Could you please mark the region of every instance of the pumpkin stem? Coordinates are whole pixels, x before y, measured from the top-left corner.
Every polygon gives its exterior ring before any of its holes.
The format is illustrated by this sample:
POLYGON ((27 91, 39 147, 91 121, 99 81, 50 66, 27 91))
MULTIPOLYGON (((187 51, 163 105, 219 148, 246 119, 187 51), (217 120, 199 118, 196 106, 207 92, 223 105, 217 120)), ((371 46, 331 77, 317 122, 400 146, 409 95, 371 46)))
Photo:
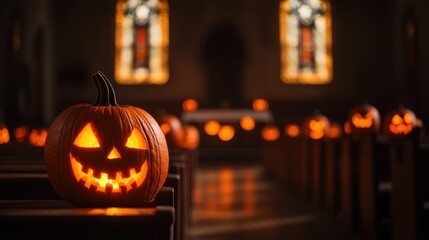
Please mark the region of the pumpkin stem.
POLYGON ((103 78, 100 71, 99 71, 91 76, 95 83, 97 87, 98 94, 97 101, 92 105, 97 106, 109 106, 111 105, 109 101, 109 90, 108 86, 106 82, 103 78))
POLYGON ((108 78, 100 71, 99 72, 99 73, 102 77, 105 82, 106 82, 109 92, 109 101, 110 105, 117 106, 118 106, 117 100, 116 99, 116 95, 115 93, 112 85, 108 78))

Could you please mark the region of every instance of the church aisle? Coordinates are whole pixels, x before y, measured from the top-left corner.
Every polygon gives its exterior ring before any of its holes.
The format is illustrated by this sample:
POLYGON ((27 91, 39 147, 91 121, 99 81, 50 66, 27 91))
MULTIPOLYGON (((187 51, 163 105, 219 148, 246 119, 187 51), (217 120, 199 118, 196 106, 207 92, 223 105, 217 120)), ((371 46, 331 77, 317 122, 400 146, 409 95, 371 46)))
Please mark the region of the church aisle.
POLYGON ((343 240, 358 239, 346 231, 333 217, 311 206, 311 204, 299 198, 293 193, 289 192, 266 177, 260 164, 254 161, 249 163, 219 161, 221 162, 203 162, 197 172, 194 198, 193 223, 189 232, 189 240, 196 240, 261 239, 271 240, 284 239, 316 239, 343 240))

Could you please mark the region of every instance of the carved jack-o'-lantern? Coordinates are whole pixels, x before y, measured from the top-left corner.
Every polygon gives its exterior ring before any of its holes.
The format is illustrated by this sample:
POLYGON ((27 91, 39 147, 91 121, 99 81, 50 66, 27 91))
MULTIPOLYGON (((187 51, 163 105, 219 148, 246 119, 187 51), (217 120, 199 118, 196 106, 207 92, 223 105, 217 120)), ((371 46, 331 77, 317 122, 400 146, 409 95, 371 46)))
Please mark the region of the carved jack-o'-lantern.
POLYGON ((10 135, 8 130, 6 126, 2 124, 0 124, 0 144, 7 144, 10 140, 10 135))
POLYGON ((422 127, 421 121, 417 118, 412 110, 399 106, 398 108, 391 111, 385 116, 383 124, 383 128, 385 136, 391 139, 399 139, 406 136, 410 135, 416 127, 422 127))
POLYGON ((45 144, 46 139, 48 132, 46 129, 42 128, 37 128, 39 129, 33 129, 30 133, 28 137, 28 141, 30 145, 38 147, 43 147, 45 144))
POLYGON ((380 126, 380 115, 378 109, 373 106, 369 104, 365 103, 365 104, 355 106, 355 107, 350 110, 347 121, 349 122, 350 130, 352 136, 358 139, 364 137, 362 136, 367 136, 378 133, 380 126))
POLYGON ((303 135, 308 138, 315 140, 317 140, 321 139, 325 136, 328 129, 330 123, 327 117, 322 114, 318 112, 315 112, 314 114, 306 118, 303 123, 303 135))
POLYGON ((116 103, 116 96, 110 83, 103 73, 99 72, 91 76, 96 83, 99 94, 97 100, 93 105, 85 104, 74 105, 66 109, 54 120, 49 129, 44 151, 46 168, 51 183, 61 197, 78 206, 141 206, 152 201, 161 188, 167 176, 168 166, 168 151, 165 138, 159 126, 153 117, 145 111, 139 108, 131 106, 121 106, 116 103))

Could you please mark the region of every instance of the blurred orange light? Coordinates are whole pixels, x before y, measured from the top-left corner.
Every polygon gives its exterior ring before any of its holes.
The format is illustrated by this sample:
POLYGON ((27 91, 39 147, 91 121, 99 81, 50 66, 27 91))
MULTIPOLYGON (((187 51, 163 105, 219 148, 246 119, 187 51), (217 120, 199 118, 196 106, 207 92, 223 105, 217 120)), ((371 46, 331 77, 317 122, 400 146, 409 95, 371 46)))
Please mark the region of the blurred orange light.
POLYGON ((253 130, 255 126, 255 122, 253 118, 250 116, 245 116, 240 119, 240 125, 243 129, 248 131, 253 130))
POLYGON ((300 133, 300 129, 298 125, 296 124, 290 124, 285 127, 285 131, 286 135, 293 138, 297 137, 300 133))
POLYGON ((169 123, 162 123, 160 126, 161 130, 164 134, 164 135, 168 134, 171 130, 171 127, 169 123))
POLYGON ((28 138, 30 145, 39 147, 43 147, 45 145, 45 141, 48 133, 47 130, 43 129, 33 129, 30 134, 28 138))
POLYGON ((344 124, 344 131, 347 135, 351 134, 351 129, 349 120, 348 122, 347 120, 344 124))
POLYGON ((183 101, 182 107, 184 111, 189 112, 193 112, 197 111, 199 106, 198 107, 198 102, 194 99, 187 99, 183 101))
POLYGON ((258 98, 253 101, 253 107, 254 111, 267 111, 269 106, 268 102, 267 100, 258 98))
POLYGON ((27 127, 25 126, 19 126, 21 127, 17 127, 14 131, 14 134, 16 141, 20 143, 24 142, 27 136, 29 131, 27 127))
POLYGON ((219 131, 218 136, 222 141, 229 141, 233 138, 235 134, 235 130, 234 130, 233 126, 229 125, 225 125, 221 127, 219 131))
POLYGON ((6 144, 8 143, 10 139, 10 135, 8 130, 7 128, 3 126, 2 128, 0 125, 0 144, 6 144))
POLYGON ((342 129, 340 125, 337 123, 331 123, 327 131, 327 137, 335 139, 341 137, 342 133, 342 129))
POLYGON ((274 141, 278 139, 280 135, 280 131, 279 130, 276 126, 269 125, 265 127, 262 130, 261 134, 264 140, 269 141, 274 141))
POLYGON ((204 129, 207 134, 212 136, 217 135, 220 129, 220 125, 218 121, 214 120, 209 120, 211 121, 207 121, 204 126, 204 129))

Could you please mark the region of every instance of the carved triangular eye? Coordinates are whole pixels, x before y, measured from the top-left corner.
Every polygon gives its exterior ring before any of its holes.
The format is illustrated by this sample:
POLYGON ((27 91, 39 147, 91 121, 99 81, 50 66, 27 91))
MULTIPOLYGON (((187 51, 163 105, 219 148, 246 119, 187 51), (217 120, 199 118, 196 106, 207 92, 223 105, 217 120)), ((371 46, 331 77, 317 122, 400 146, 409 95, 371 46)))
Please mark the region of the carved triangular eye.
POLYGON ((138 129, 134 128, 130 136, 129 136, 125 145, 129 148, 140 149, 146 150, 148 149, 146 140, 145 139, 141 132, 138 129))
POLYGON ((86 148, 99 148, 100 146, 99 142, 94 132, 93 128, 92 123, 87 123, 83 129, 81 131, 76 138, 74 142, 74 145, 79 147, 86 148))

